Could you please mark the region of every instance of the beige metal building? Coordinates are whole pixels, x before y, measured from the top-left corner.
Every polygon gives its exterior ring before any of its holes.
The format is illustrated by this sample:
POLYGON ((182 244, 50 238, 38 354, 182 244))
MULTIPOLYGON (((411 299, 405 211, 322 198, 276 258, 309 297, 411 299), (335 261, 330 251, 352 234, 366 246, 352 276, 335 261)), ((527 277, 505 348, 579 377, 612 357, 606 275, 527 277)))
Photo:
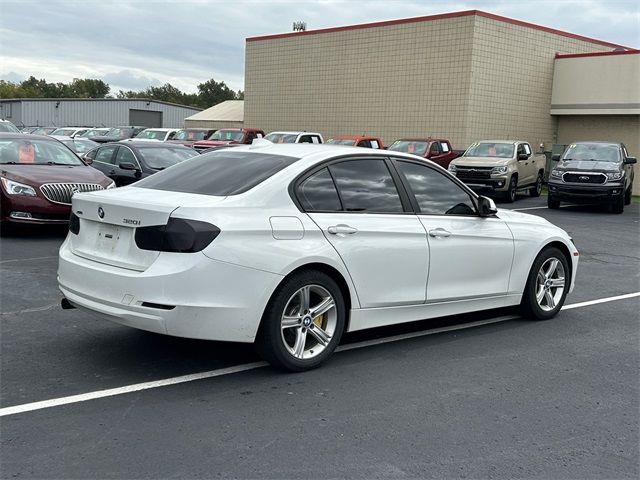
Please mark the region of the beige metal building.
MULTIPOLYGON (((547 148, 568 138, 589 138, 590 134, 580 135, 574 130, 588 120, 581 114, 579 120, 570 120, 563 114, 554 115, 551 109, 554 66, 566 62, 555 54, 609 52, 622 46, 479 11, 478 10, 302 32, 247 38, 246 45, 245 85, 245 125, 266 130, 318 130, 328 137, 352 134, 368 134, 381 137, 386 144, 398 138, 435 136, 449 138, 456 148, 464 148, 474 141, 485 138, 515 138, 527 140, 533 145, 544 143, 547 148)), ((639 150, 630 143, 631 152, 640 155, 639 150)), ((617 121, 627 121, 618 116, 617 121)))
MULTIPOLYGON (((551 114, 557 118, 557 143, 564 144, 584 140, 608 140, 624 143, 632 156, 640 157, 640 50, 555 56, 556 57, 551 102, 551 114)), ((633 191, 640 195, 640 168, 637 168, 633 191)))
POLYGON ((197 113, 185 119, 185 128, 197 128, 195 127, 216 129, 227 128, 242 128, 244 125, 244 100, 228 100, 215 105, 203 111, 197 113))

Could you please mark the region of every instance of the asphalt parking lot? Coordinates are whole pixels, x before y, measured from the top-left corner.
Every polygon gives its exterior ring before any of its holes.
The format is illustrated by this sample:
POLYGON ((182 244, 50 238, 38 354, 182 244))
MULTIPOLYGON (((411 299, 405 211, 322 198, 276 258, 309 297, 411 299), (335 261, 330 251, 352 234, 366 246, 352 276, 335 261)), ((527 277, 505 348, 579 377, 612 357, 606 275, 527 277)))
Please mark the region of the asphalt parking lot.
POLYGON ((2 478, 625 478, 639 478, 640 410, 640 296, 616 297, 640 292, 640 204, 632 204, 619 216, 591 207, 565 207, 554 211, 546 209, 546 198, 521 197, 515 204, 498 206, 519 209, 548 219, 571 233, 581 253, 576 289, 567 299, 568 307, 550 322, 530 322, 509 309, 347 335, 342 351, 320 369, 300 374, 283 373, 261 364, 250 346, 172 338, 130 329, 91 316, 79 310, 61 311, 56 283, 57 250, 65 235, 64 229, 26 229, 0 240, 1 302, 0 474, 2 478), (62 405, 41 404, 26 412, 10 408, 81 394, 93 394, 64 401, 62 405), (144 386, 98 393, 148 382, 144 386), (161 381, 179 376, 173 386, 161 381))

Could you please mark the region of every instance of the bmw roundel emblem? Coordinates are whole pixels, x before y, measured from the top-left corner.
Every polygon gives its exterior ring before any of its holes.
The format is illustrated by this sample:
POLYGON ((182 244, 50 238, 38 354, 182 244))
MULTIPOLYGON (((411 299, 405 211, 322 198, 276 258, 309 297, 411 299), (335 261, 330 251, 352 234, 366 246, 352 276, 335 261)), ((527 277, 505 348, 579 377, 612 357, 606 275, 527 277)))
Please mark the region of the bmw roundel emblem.
POLYGON ((101 219, 104 218, 105 213, 102 207, 100 205, 98 208, 98 215, 101 219))

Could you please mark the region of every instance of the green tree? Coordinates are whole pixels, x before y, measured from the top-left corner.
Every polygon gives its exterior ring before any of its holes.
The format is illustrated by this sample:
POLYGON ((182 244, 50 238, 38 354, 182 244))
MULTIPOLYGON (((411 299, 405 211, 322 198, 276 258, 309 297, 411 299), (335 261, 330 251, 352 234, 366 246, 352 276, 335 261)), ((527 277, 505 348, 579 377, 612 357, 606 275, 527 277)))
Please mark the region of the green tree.
POLYGON ((70 85, 71 90, 74 98, 104 98, 109 94, 110 88, 104 81, 96 79, 88 79, 90 78, 82 79, 74 78, 70 85))
POLYGON ((198 85, 199 106, 206 108, 210 107, 226 100, 232 100, 236 99, 236 93, 232 90, 223 82, 216 82, 213 78, 198 85))

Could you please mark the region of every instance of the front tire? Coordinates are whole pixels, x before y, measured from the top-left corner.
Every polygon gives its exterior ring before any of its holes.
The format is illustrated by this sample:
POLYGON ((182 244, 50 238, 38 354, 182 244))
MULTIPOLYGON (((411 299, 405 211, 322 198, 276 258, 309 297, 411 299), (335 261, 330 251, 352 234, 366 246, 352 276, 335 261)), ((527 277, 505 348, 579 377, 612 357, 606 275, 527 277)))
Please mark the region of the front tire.
POLYGON ((624 210, 625 200, 625 196, 626 195, 622 194, 615 199, 611 205, 611 209, 613 213, 618 214, 622 214, 624 210))
POLYGON ((513 175, 510 180, 508 189, 506 195, 506 200, 508 203, 512 203, 516 200, 517 190, 517 178, 513 175))
POLYGON ((290 371, 299 372, 318 367, 331 355, 339 343, 346 323, 346 310, 343 295, 337 283, 327 274, 317 271, 301 271, 286 279, 274 293, 264 313, 256 342, 257 348, 262 357, 274 366, 290 371))
POLYGON ((570 271, 567 259, 559 249, 554 247, 550 247, 543 250, 535 260, 530 271, 521 302, 521 306, 524 316, 536 320, 546 320, 555 316, 563 306, 570 284, 570 271))
POLYGON ((628 189, 625 192, 624 201, 624 205, 630 205, 632 200, 632 185, 630 185, 628 189))
POLYGON ((560 201, 554 198, 549 194, 547 198, 547 205, 549 209, 558 209, 560 206, 560 201))
POLYGON ((542 173, 539 173, 534 186, 530 190, 530 196, 533 197, 539 197, 541 193, 542 189, 543 176, 542 173))

